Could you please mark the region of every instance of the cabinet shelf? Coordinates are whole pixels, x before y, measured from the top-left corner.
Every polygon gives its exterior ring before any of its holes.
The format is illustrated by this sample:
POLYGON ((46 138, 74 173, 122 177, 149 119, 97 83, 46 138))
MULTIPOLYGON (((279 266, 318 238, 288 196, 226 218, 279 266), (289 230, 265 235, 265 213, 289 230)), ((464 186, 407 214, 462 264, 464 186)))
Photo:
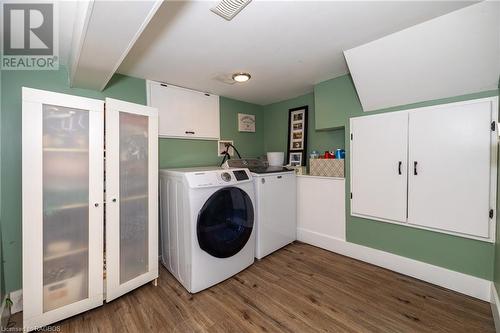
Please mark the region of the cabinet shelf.
POLYGON ((81 247, 83 248, 79 248, 72 250, 71 250, 61 253, 52 255, 44 258, 43 262, 48 262, 54 260, 62 258, 76 255, 84 253, 88 251, 88 248, 86 247, 81 247))
POLYGON ((74 148, 54 147, 46 147, 48 148, 43 148, 43 151, 45 152, 49 152, 68 153, 87 153, 90 151, 86 148, 74 148))

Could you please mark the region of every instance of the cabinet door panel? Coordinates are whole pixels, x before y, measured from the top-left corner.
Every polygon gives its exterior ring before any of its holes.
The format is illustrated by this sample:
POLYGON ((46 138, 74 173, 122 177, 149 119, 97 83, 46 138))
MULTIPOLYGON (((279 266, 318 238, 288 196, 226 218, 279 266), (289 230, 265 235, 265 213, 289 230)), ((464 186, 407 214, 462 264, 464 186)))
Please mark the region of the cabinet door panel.
POLYGON ((406 173, 407 167, 407 144, 408 114, 404 112, 393 113, 355 118, 351 118, 351 132, 353 136, 351 143, 351 191, 353 196, 351 202, 351 210, 352 214, 406 223, 407 181, 406 173))
POLYGON ((158 193, 157 176, 158 172, 157 159, 157 109, 106 98, 106 265, 107 280, 106 299, 110 301, 158 277, 157 218, 157 203, 158 193))
POLYGON ((411 111, 409 119, 409 161, 411 168, 409 174, 409 189, 408 222, 415 225, 485 238, 489 238, 490 180, 491 165, 497 163, 491 159, 492 145, 492 133, 490 126, 492 119, 492 102, 490 100, 411 111))
POLYGON ((158 109, 159 115, 159 137, 173 137, 199 139, 212 139, 219 140, 220 133, 219 96, 207 94, 171 85, 165 85, 155 82, 149 81, 148 84, 149 105, 158 109))
POLYGON ((84 98, 24 88, 23 93, 23 290, 24 306, 23 323, 25 327, 43 326, 85 311, 102 304, 103 198, 103 102, 84 98))

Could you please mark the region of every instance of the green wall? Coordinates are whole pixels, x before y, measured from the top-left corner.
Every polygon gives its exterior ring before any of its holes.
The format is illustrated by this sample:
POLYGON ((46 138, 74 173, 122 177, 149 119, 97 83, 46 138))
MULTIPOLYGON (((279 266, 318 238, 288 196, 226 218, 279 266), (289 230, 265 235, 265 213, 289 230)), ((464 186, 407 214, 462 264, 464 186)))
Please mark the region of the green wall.
MULTIPOLYGON (((247 157, 258 157, 264 154, 264 122, 263 111, 261 106, 222 97, 220 99, 220 121, 221 139, 233 140, 234 144, 242 156, 247 157), (238 132, 238 124, 237 113, 243 113, 256 115, 256 133, 242 132, 238 132)), ((219 165, 223 157, 217 156, 217 141, 199 140, 167 139, 160 139, 159 144, 160 155, 159 160, 160 168, 170 168, 196 166, 204 166, 219 165)))
MULTIPOLYGON (((350 180, 350 172, 349 163, 346 163, 346 235, 348 241, 404 256, 471 275, 491 280, 493 276, 494 245, 490 243, 479 241, 403 226, 350 216, 350 200, 348 196, 350 180)), ((349 160, 349 118, 363 115, 388 112, 433 105, 499 95, 496 90, 461 96, 418 103, 380 110, 367 113, 363 112, 353 84, 350 75, 345 75, 319 84, 321 91, 320 96, 316 96, 316 102, 323 108, 317 111, 317 118, 326 124, 320 127, 341 127, 345 128, 345 139, 346 159, 349 160), (337 118, 342 108, 344 114, 337 118)))
MULTIPOLYGON (((2 202, 0 216, 3 244, 5 283, 6 291, 21 289, 21 127, 21 90, 23 86, 81 96, 99 99, 110 97, 141 104, 146 104, 145 80, 119 75, 114 75, 106 89, 101 92, 83 89, 69 88, 68 73, 65 67, 57 71, 3 71, 1 77, 1 106, 0 124, 5 124, 0 128, 1 168, 1 194, 2 202)), ((264 129, 262 107, 257 105, 238 101, 222 97, 220 101, 221 133, 221 138, 233 140, 242 155, 258 157, 264 153, 264 129), (237 113, 250 113, 256 115, 256 133, 240 133, 237 129, 237 113)), ((160 139, 159 146, 159 161, 160 167, 181 167, 201 165, 216 165, 222 160, 217 155, 217 146, 215 141, 193 140, 160 139)))
POLYGON ((288 132, 288 123, 289 109, 306 105, 308 106, 308 124, 307 147, 307 151, 310 152, 315 149, 321 152, 338 148, 344 148, 344 130, 330 131, 319 131, 315 130, 315 121, 316 117, 314 93, 310 93, 298 97, 264 106, 264 151, 284 151, 286 155, 287 148, 288 132))
MULTIPOLYGON (((364 115, 350 77, 347 75, 321 83, 315 87, 315 92, 284 101, 263 106, 221 98, 221 138, 233 140, 236 146, 244 156, 259 156, 268 151, 286 151, 288 109, 305 105, 309 106, 308 150, 316 149, 322 151, 342 147, 346 147, 347 159, 349 153, 348 118, 364 115), (238 133, 237 128, 237 116, 238 112, 256 114, 256 133, 238 133)), ((142 104, 146 104, 145 84, 144 80, 119 75, 115 75, 104 92, 69 88, 67 71, 64 67, 57 71, 2 71, 1 84, 0 147, 1 151, 1 198, 0 225, 2 233, 5 280, 7 292, 21 288, 21 87, 24 86, 101 99, 107 96, 142 104)), ((347 241, 357 243, 483 278, 493 279, 493 262, 495 249, 493 244, 417 229, 353 217, 347 212, 347 241)), ((212 141, 194 140, 160 139, 159 148, 160 152, 159 161, 160 167, 180 167, 200 165, 215 165, 221 161, 216 155, 216 143, 212 141)), ((370 113, 386 112, 443 103, 497 95, 497 90, 476 94, 420 103, 382 110, 370 113)), ((495 265, 495 280, 500 287, 500 265, 495 265)), ((348 193, 350 171, 346 164, 346 193, 348 193)), ((350 211, 350 201, 346 195, 346 210, 350 211)), ((500 257, 500 246, 497 247, 497 262, 500 257)), ((500 232, 496 239, 500 245, 500 232)))

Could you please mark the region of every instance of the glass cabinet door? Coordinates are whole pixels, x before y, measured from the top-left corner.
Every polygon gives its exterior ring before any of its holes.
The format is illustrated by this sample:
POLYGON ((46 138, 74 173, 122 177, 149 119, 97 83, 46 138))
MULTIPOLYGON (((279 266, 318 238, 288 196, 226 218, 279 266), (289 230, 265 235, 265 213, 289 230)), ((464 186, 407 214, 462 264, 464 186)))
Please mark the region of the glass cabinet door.
POLYGON ((152 280, 156 279, 158 275, 158 232, 157 179, 158 169, 157 164, 158 118, 156 109, 144 106, 106 98, 106 287, 106 300, 109 301, 152 280))
POLYGON ((22 166, 23 196, 23 319, 25 327, 43 326, 87 310, 102 304, 103 222, 103 102, 96 100, 38 90, 23 88, 22 166))
POLYGON ((88 294, 89 200, 89 111, 52 105, 43 104, 43 163, 42 167, 43 179, 43 313, 87 298, 88 294))

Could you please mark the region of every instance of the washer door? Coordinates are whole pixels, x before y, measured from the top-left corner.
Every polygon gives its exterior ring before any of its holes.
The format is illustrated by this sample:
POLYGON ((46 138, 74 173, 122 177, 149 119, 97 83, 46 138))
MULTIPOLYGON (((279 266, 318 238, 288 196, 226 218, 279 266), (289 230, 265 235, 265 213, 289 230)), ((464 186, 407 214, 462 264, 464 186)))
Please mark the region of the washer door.
POLYGON ((254 209, 250 198, 247 193, 240 189, 235 187, 227 187, 219 190, 212 194, 201 209, 198 216, 197 225, 197 234, 199 246, 205 251, 214 257, 223 258, 228 258, 238 253, 246 244, 251 235, 254 223, 254 209))

